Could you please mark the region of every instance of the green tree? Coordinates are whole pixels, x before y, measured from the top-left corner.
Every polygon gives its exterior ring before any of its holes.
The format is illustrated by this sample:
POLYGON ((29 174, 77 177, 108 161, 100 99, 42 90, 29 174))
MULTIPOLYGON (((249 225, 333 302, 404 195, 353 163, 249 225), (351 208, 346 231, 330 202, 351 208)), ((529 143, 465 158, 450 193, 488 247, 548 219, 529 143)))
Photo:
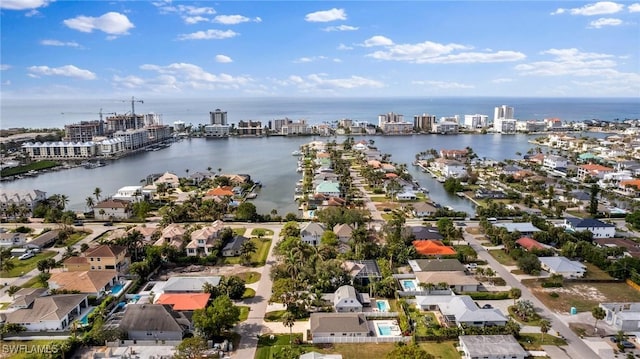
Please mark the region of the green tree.
POLYGON ((385 356, 386 359, 434 359, 434 356, 428 353, 416 344, 407 344, 400 342, 395 345, 394 349, 385 356))
POLYGON ((539 322, 541 334, 541 345, 544 341, 544 335, 551 329, 551 325, 550 321, 546 320, 547 319, 543 319, 539 322))
POLYGON ((256 207, 253 203, 249 202, 243 202, 237 207, 236 212, 236 219, 244 221, 252 221, 256 220, 258 216, 256 207))
POLYGON ((515 306, 516 300, 520 298, 522 294, 522 292, 520 288, 514 288, 516 287, 509 289, 509 294, 512 299, 513 297, 514 303, 515 306))
POLYGON ((605 310, 601 307, 598 306, 593 308, 591 313, 595 320, 594 327, 594 331, 598 332, 597 331, 597 322, 605 318, 606 314, 605 310))
POLYGON ((214 299, 212 305, 204 309, 200 309, 193 312, 193 322, 194 326, 205 338, 210 339, 221 335, 230 329, 233 328, 240 318, 240 309, 232 303, 228 296, 222 295, 214 299))
POLYGON ((590 197, 589 212, 593 218, 594 217, 598 214, 598 199, 597 197, 600 190, 599 186, 598 185, 594 183, 591 187, 590 193, 590 197))
POLYGON ((257 246, 254 242, 250 240, 246 240, 244 243, 243 241, 240 252, 244 263, 246 264, 250 263, 251 255, 256 252, 257 248, 257 246))
POLYGON ((284 326, 289 328, 290 334, 290 339, 289 343, 291 346, 292 342, 292 327, 293 327, 295 323, 295 319, 296 319, 294 314, 288 311, 286 311, 283 316, 282 318, 282 322, 284 326))
POLYGON ((92 208, 95 204, 94 198, 89 196, 89 197, 86 198, 85 203, 88 210, 91 210, 92 208))
POLYGON ((536 275, 540 272, 541 268, 541 264, 537 256, 531 253, 527 253, 522 256, 517 260, 517 264, 520 269, 527 274, 536 275))
POLYGON ((0 260, 0 270, 4 272, 8 272, 14 269, 15 268, 15 264, 12 258, 4 258, 0 260))
POLYGON ((101 201, 100 200, 101 195, 102 191, 101 188, 97 187, 96 187, 93 192, 93 194, 95 197, 97 202, 101 201))
POLYGON ((9 296, 13 297, 21 288, 21 287, 13 285, 11 285, 6 291, 9 296))
POLYGON ((187 338, 182 341, 176 348, 176 352, 173 358, 176 359, 193 359, 202 358, 204 353, 208 349, 207 340, 199 336, 194 336, 196 337, 187 338))
POLYGON ((6 334, 15 334, 20 333, 26 331, 26 327, 16 323, 7 323, 0 325, 0 340, 4 338, 6 334))

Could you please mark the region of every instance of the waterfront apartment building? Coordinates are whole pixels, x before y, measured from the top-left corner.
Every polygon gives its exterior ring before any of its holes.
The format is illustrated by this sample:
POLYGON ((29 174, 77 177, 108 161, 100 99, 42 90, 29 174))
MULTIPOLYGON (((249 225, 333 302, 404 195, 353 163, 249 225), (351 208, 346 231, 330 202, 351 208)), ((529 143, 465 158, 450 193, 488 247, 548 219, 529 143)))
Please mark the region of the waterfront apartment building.
POLYGON ((457 121, 447 120, 437 123, 436 125, 432 132, 440 134, 457 134, 459 129, 459 125, 457 121))
POLYGON ((19 207, 24 206, 31 211, 36 207, 38 203, 43 202, 47 199, 46 192, 38 190, 15 190, 0 188, 0 209, 1 213, 6 213, 6 211, 13 203, 19 207))
POLYGON ((494 121, 498 119, 514 119, 514 108, 506 105, 502 105, 494 108, 494 121))
POLYGON ((465 115, 464 118, 464 125, 466 128, 475 129, 484 128, 488 126, 488 115, 475 114, 473 115, 465 115))
POLYGON ((378 116, 378 126, 382 128, 383 124, 390 123, 402 123, 404 122, 403 117, 403 115, 391 112, 386 114, 382 114, 378 116))
POLYGON ((225 138, 229 136, 230 132, 230 126, 225 124, 226 125, 220 124, 212 124, 204 126, 204 136, 206 137, 219 138, 225 138))
POLYGON ((113 138, 120 138, 124 140, 124 146, 126 150, 134 150, 142 148, 149 144, 149 138, 147 130, 144 127, 139 129, 132 129, 124 131, 119 131, 113 134, 113 138))
POLYGON ((293 121, 288 118, 283 118, 285 119, 275 119, 273 122, 273 128, 270 121, 269 126, 269 128, 275 132, 276 133, 281 133, 283 126, 287 125, 293 122, 293 121))
POLYGON ((131 129, 139 129, 144 127, 145 123, 145 115, 135 115, 128 114, 122 115, 110 116, 106 118, 106 133, 114 133, 120 131, 125 131, 131 129))
POLYGON ((544 121, 534 121, 531 120, 527 121, 517 121, 516 126, 516 131, 521 132, 541 132, 546 130, 546 125, 544 121))
POLYGON ((124 153, 125 149, 125 140, 122 138, 106 138, 99 141, 93 141, 98 143, 98 151, 101 156, 110 157, 115 157, 120 155, 124 153))
POLYGON ((217 109, 214 111, 209 113, 210 117, 210 124, 213 125, 228 125, 227 120, 227 112, 219 109, 217 109))
POLYGON ((242 121, 242 120, 238 122, 237 130, 237 134, 241 136, 262 136, 263 130, 262 123, 259 121, 242 121))
POLYGON ((23 149, 24 153, 32 159, 56 159, 60 160, 87 159, 95 157, 98 153, 96 143, 92 141, 82 142, 58 141, 56 142, 31 142, 22 144, 21 148, 23 149))
POLYGON ((413 133, 413 123, 405 122, 402 115, 391 112, 386 114, 382 114, 378 116, 378 125, 385 134, 408 134, 413 133))
POLYGON ((515 119, 497 118, 499 119, 494 119, 494 131, 498 133, 515 133, 516 131, 516 126, 517 122, 515 119))
POLYGON ((421 115, 414 115, 414 127, 417 131, 422 132, 430 133, 434 129, 436 122, 436 116, 425 113, 421 115))
POLYGON ((78 123, 65 125, 65 140, 72 142, 83 142, 92 141, 95 136, 104 136, 104 122, 100 120, 96 120, 94 121, 82 121, 78 123))
POLYGON ((148 140, 149 138, 149 143, 154 143, 161 142, 172 137, 172 129, 169 125, 153 124, 144 128, 147 132, 148 140))
POLYGON ((299 135, 312 134, 312 129, 310 125, 303 119, 294 122, 292 121, 285 125, 281 126, 281 135, 299 135))

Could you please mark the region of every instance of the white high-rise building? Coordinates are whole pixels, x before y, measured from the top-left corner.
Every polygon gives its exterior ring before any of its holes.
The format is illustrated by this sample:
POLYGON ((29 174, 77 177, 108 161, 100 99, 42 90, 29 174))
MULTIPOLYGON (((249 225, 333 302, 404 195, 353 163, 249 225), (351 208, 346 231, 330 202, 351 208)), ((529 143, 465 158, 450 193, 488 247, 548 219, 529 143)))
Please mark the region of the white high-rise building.
POLYGON ((227 125, 227 112, 219 109, 214 110, 216 111, 210 112, 210 124, 213 125, 227 125))
POLYGON ((494 121, 498 119, 514 119, 514 108, 506 105, 501 105, 503 106, 495 107, 494 112, 494 121))
POLYGON ((488 115, 475 114, 473 115, 465 115, 464 118, 464 126, 468 128, 474 129, 487 127, 488 121, 488 115))

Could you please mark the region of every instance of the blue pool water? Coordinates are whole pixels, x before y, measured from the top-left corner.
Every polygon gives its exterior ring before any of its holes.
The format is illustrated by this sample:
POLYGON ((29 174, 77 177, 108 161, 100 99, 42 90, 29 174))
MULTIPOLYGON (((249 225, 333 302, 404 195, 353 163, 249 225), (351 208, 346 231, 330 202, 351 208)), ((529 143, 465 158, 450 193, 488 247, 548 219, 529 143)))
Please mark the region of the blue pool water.
POLYGON ((407 290, 413 291, 417 288, 412 280, 406 280, 404 281, 403 282, 403 287, 407 290))
POLYGON ((387 301, 376 301, 376 305, 380 312, 388 312, 390 308, 389 309, 389 305, 387 301))
POLYGON ((122 290, 124 287, 124 285, 122 284, 117 284, 112 287, 111 292, 112 295, 119 295, 122 290))
POLYGON ((391 335, 391 326, 387 325, 378 325, 378 331, 380 335, 384 335, 389 336, 391 335))
POLYGON ((93 312, 95 308, 90 308, 88 312, 81 318, 79 322, 83 325, 87 325, 88 323, 88 316, 93 312))

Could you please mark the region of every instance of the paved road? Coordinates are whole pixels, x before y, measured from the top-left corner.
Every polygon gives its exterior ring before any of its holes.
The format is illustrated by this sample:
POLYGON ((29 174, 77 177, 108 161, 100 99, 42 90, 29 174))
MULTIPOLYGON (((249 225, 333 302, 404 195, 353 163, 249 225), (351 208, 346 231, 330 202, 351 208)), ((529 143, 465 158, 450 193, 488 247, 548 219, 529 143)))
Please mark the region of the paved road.
POLYGON ((242 336, 238 347, 231 357, 242 359, 255 357, 258 341, 258 336, 267 330, 264 324, 264 317, 271 293, 273 283, 270 276, 271 269, 276 260, 273 251, 276 244, 280 238, 281 225, 260 224, 260 228, 266 228, 274 231, 272 243, 265 265, 261 270, 261 278, 257 288, 255 297, 243 303, 248 305, 250 309, 249 315, 247 320, 237 325, 236 332, 242 336))
POLYGON ((469 244, 478 254, 478 259, 486 260, 497 273, 499 277, 503 278, 509 286, 521 289, 522 293, 521 299, 530 300, 539 312, 540 315, 549 319, 552 323, 552 328, 551 333, 558 332, 565 338, 568 344, 566 348, 566 353, 570 358, 577 359, 601 358, 586 344, 563 322, 559 316, 552 312, 530 292, 528 288, 522 284, 503 266, 489 254, 485 248, 476 240, 474 236, 464 232, 465 239, 469 244))

